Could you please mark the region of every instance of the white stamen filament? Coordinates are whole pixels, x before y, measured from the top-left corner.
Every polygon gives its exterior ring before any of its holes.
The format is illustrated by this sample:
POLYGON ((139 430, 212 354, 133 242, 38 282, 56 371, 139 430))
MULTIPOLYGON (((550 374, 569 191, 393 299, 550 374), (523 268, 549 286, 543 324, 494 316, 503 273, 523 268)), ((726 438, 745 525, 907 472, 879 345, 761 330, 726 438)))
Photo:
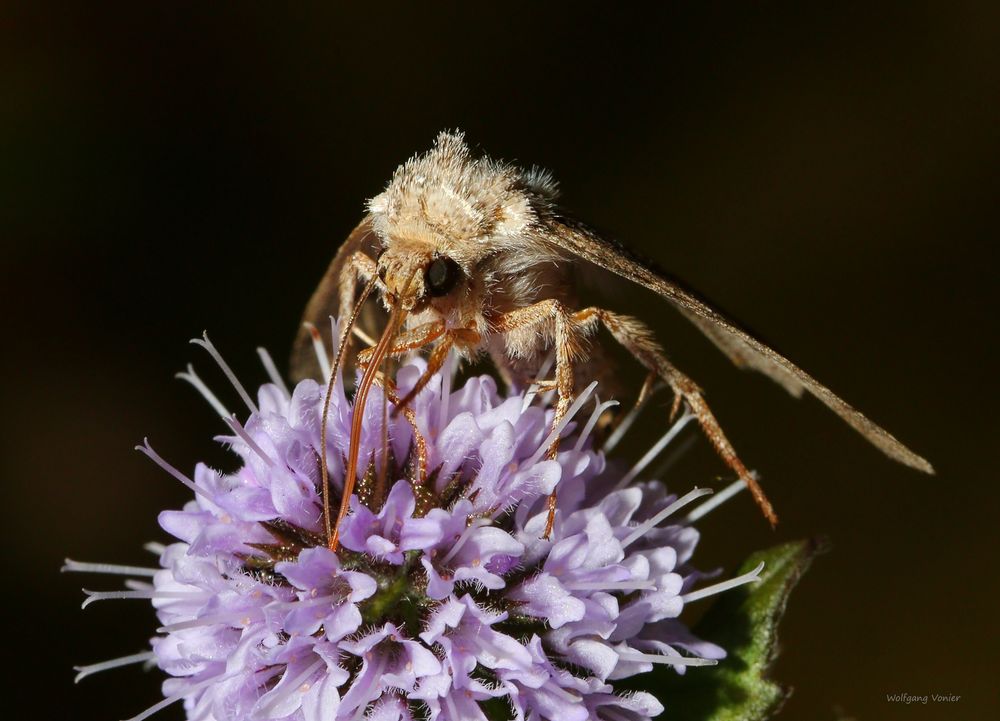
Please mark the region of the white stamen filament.
POLYGON ((188 364, 186 372, 182 372, 175 374, 175 378, 181 379, 193 386, 215 411, 219 415, 224 418, 231 415, 227 408, 223 405, 196 373, 192 364, 188 364))
POLYGON ((132 590, 143 590, 145 591, 152 590, 156 587, 150 583, 133 579, 127 579, 123 582, 127 589, 132 590))
POLYGON ((490 524, 489 519, 480 518, 476 518, 470 525, 465 528, 459 538, 448 553, 442 558, 441 563, 443 565, 447 564, 458 552, 464 546, 476 529, 490 524))
POLYGON ((445 361, 441 374, 441 388, 438 421, 436 432, 438 434, 445 428, 449 420, 450 406, 450 399, 453 380, 457 364, 457 353, 450 352, 445 361))
POLYGON ((213 684, 219 683, 231 676, 224 676, 220 674, 193 685, 166 698, 137 715, 125 721, 142 721, 152 715, 176 702, 181 700, 188 696, 192 695, 213 684))
POLYGON ((572 591, 619 591, 632 592, 640 590, 651 590, 655 588, 655 580, 635 580, 633 581, 607 582, 570 582, 562 584, 566 589, 572 591))
POLYGON ((78 683, 87 676, 107 670, 133 664, 151 661, 155 660, 155 654, 151 651, 142 652, 109 660, 89 665, 73 667, 78 673, 74 679, 74 683, 78 683))
MULTIPOLYGON (((315 325, 309 322, 304 322, 303 325, 307 328, 310 333, 315 354, 323 375, 324 382, 328 382, 332 369, 330 360, 320 334, 315 325)), ((338 334, 332 337, 339 337, 339 332, 338 334)))
POLYGON ((379 342, 373 338, 355 324, 352 328, 352 332, 355 336, 369 347, 375 347, 379 342))
MULTIPOLYGON (((683 524, 692 524, 747 487, 742 480, 737 480, 729 485, 721 491, 715 494, 708 500, 691 510, 680 522, 683 524)), ((757 475, 751 472, 752 477, 757 475)))
POLYGON ((263 460, 268 467, 274 467, 274 460, 268 456, 266 452, 263 450, 234 416, 223 419, 227 425, 242 441, 263 460))
POLYGON ((522 402, 521 411, 522 415, 530 406, 535 397, 540 386, 538 383, 531 383, 527 389, 522 402))
POLYGON ((259 711, 259 715, 264 717, 268 716, 272 709, 278 706, 293 693, 299 691, 304 682, 315 673, 325 663, 321 657, 308 667, 300 674, 287 683, 280 693, 276 695, 265 704, 259 711))
POLYGON ((667 431, 647 453, 642 456, 629 472, 625 474, 615 486, 613 490, 619 490, 628 486, 659 454, 680 432, 694 417, 691 413, 685 412, 667 431))
POLYGON ((208 338, 206 331, 201 339, 191 339, 191 343, 203 347, 209 353, 219 366, 250 411, 253 413, 259 413, 258 408, 226 362, 208 338))
POLYGON ((731 589, 747 583, 756 582, 760 580, 759 575, 765 567, 765 562, 760 562, 757 567, 748 573, 701 589, 684 594, 681 598, 686 603, 693 602, 731 589))
MULTIPOLYGON (((268 351, 262 347, 257 347, 257 352, 262 364, 266 371, 271 382, 279 388, 283 393, 287 400, 292 396, 284 380, 278 371, 274 362, 268 351)), ((224 415, 232 415, 228 413, 224 415)))
POLYGON ((717 665, 718 661, 710 659, 680 656, 672 656, 657 654, 644 653, 630 649, 618 651, 619 656, 622 660, 635 662, 647 662, 671 665, 694 666, 708 666, 717 665))
POLYGON ((167 462, 154 451, 148 442, 148 438, 144 438, 144 444, 134 448, 143 453, 163 469, 178 480, 193 492, 202 496, 211 501, 213 496, 198 486, 189 478, 167 462))
POLYGON ((595 395, 595 408, 580 434, 574 447, 574 451, 580 451, 602 414, 607 410, 618 405, 618 401, 612 400, 601 403, 598 397, 595 395))
POLYGON ((531 405, 531 401, 535 400, 535 396, 538 395, 538 390, 541 386, 536 383, 532 383, 524 394, 524 400, 521 401, 521 413, 524 413, 531 405))
POLYGON ((250 609, 245 611, 224 613, 207 615, 186 621, 165 625, 156 629, 157 633, 171 633, 185 629, 225 624, 235 628, 247 625, 263 614, 262 609, 250 609))
POLYGON ((597 381, 593 381, 587 387, 573 402, 562 419, 552 430, 543 442, 529 460, 522 464, 522 467, 529 467, 539 462, 542 457, 560 435, 566 426, 590 397, 597 385, 597 381))
POLYGON ((157 542, 149 542, 143 545, 143 549, 148 551, 153 554, 158 555, 162 555, 166 551, 166 547, 164 544, 157 542))
POLYGON ((555 364, 556 358, 556 353, 553 349, 547 356, 539 369, 537 378, 542 378, 546 377, 555 364))
MULTIPOLYGON (((537 380, 530 384, 526 392, 522 403, 521 412, 523 414, 531 404, 537 394, 541 384, 537 380)), ((538 379, 545 378, 551 369, 555 361, 555 352, 550 352, 539 368, 536 377, 538 379)))
POLYGON ((152 577, 161 569, 121 565, 101 563, 95 563, 79 562, 68 558, 64 560, 64 565, 60 570, 63 572, 83 572, 116 575, 143 576, 152 577))
POLYGON ((210 592, 162 591, 134 590, 101 592, 83 589, 88 598, 82 603, 81 608, 85 608, 92 603, 96 601, 118 599, 158 599, 181 598, 207 598, 211 596, 210 592))
POLYGON ((712 489, 706 488, 696 488, 681 497, 646 521, 636 526, 630 534, 621 542, 622 548, 626 548, 644 535, 663 520, 676 511, 691 502, 697 498, 713 493, 712 489))
POLYGON ((602 446, 602 449, 605 455, 609 455, 621 440, 654 394, 658 391, 661 386, 656 384, 641 402, 633 406, 615 428, 612 433, 602 446))
POLYGON ((688 436, 673 443, 666 454, 662 461, 646 474, 649 477, 655 479, 662 479, 666 477, 668 472, 687 451, 698 441, 698 435, 688 435, 688 436))

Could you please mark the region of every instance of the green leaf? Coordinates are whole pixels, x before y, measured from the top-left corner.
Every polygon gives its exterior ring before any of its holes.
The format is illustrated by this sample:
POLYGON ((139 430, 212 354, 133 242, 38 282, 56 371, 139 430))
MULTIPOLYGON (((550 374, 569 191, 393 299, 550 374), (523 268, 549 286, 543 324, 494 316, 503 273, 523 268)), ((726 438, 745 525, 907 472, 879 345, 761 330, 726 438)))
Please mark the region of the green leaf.
POLYGON ((650 673, 638 678, 636 687, 656 695, 666 708, 662 718, 672 721, 761 721, 774 716, 790 692, 767 677, 767 672, 777 653, 777 626, 784 612, 789 594, 821 548, 816 541, 796 541, 752 554, 737 573, 747 573, 763 561, 765 565, 760 581, 723 593, 693 630, 697 636, 718 644, 728 652, 727 657, 714 667, 690 668, 682 677, 668 667, 659 667, 650 673))

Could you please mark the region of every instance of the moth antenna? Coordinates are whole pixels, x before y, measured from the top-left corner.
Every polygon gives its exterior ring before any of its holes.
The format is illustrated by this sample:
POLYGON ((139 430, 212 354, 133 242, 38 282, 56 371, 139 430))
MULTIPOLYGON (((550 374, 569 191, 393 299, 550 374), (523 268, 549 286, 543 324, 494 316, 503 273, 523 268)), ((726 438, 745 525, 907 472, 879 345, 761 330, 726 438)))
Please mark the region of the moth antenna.
POLYGON ((324 401, 321 423, 320 443, 321 477, 321 490, 323 505, 323 516, 325 532, 327 539, 331 539, 331 527, 329 493, 329 467, 327 459, 327 434, 329 411, 331 400, 335 385, 335 380, 339 375, 344 354, 354 326, 364 304, 377 282, 377 276, 373 276, 364 289, 348 320, 347 326, 340 331, 340 339, 334 363, 331 369, 324 401))

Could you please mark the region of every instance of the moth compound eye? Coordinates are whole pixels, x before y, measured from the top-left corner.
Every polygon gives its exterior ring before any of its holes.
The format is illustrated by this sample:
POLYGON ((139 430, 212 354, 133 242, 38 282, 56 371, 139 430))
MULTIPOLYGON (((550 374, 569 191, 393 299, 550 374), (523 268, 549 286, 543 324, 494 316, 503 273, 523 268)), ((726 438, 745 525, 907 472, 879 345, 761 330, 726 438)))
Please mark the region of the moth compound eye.
POLYGON ((455 286, 462 275, 462 271, 456 262, 450 258, 442 256, 437 258, 430 263, 425 272, 425 286, 431 296, 438 297, 448 294, 455 286))

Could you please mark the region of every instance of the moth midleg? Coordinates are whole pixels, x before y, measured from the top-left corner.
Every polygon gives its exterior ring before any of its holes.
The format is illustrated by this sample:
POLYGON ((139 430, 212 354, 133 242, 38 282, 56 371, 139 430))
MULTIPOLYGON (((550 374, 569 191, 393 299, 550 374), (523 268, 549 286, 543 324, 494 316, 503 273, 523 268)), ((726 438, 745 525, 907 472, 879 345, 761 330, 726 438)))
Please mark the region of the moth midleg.
MULTIPOLYGON (((549 299, 505 314, 497 321, 496 330, 509 336, 520 331, 530 331, 542 325, 544 335, 553 336, 556 350, 555 377, 558 398, 552 427, 557 427, 565 415, 571 403, 574 387, 573 362, 581 351, 581 336, 571 315, 559 300, 549 299)), ((542 539, 549 539, 554 524, 557 496, 555 488, 547 499, 548 515, 542 539)), ((555 437, 547 452, 547 457, 553 460, 558 452, 559 438, 555 437)))
POLYGON ((585 331, 590 331, 597 322, 601 323, 623 347, 631 353, 642 365, 662 378, 671 388, 675 396, 674 414, 679 403, 683 401, 698 421, 703 431, 719 455, 747 486, 764 515, 773 526, 777 523, 777 517, 770 502, 759 484, 739 458, 704 399, 701 390, 695 382, 671 363, 647 326, 636 318, 593 307, 575 313, 573 319, 585 331))
MULTIPOLYGON (((438 320, 422 324, 407 330, 397 336, 394 343, 387 352, 388 357, 394 356, 422 348, 441 337, 446 332, 444 322, 438 320)), ((358 353, 357 360, 359 367, 364 368, 368 365, 374 352, 374 348, 367 348, 358 353)))
POLYGON ((451 349, 456 346, 479 346, 480 336, 477 331, 469 329, 452 329, 444 332, 443 336, 435 346, 429 356, 427 368, 413 387, 401 401, 395 403, 394 415, 402 408, 407 407, 412 400, 427 384, 431 379, 443 366, 451 349))
MULTIPOLYGON (((418 474, 421 482, 426 481, 427 473, 428 454, 426 441, 416 422, 416 415, 412 408, 402 407, 400 410, 414 433, 414 444, 417 450, 418 474)), ((374 384, 383 389, 389 402, 400 409, 400 401, 395 383, 385 377, 380 373, 375 379, 374 384)))
MULTIPOLYGON (((439 341, 430 354, 427 368, 414 386, 403 399, 392 400, 395 407, 394 416, 403 407, 407 406, 416 394, 422 390, 443 365, 449 352, 456 344, 460 346, 478 346, 480 338, 475 330, 462 328, 447 330, 442 320, 425 323, 412 328, 397 336, 395 343, 387 352, 387 356, 394 356, 425 347, 435 341, 439 341)), ((358 367, 366 368, 374 352, 374 348, 367 348, 358 353, 357 359, 358 367)))
POLYGON ((427 367, 413 387, 402 400, 394 401, 395 405, 394 414, 408 407, 413 398, 425 387, 430 380, 443 366, 448 354, 454 345, 452 336, 446 333, 442 339, 436 344, 429 355, 427 367))

